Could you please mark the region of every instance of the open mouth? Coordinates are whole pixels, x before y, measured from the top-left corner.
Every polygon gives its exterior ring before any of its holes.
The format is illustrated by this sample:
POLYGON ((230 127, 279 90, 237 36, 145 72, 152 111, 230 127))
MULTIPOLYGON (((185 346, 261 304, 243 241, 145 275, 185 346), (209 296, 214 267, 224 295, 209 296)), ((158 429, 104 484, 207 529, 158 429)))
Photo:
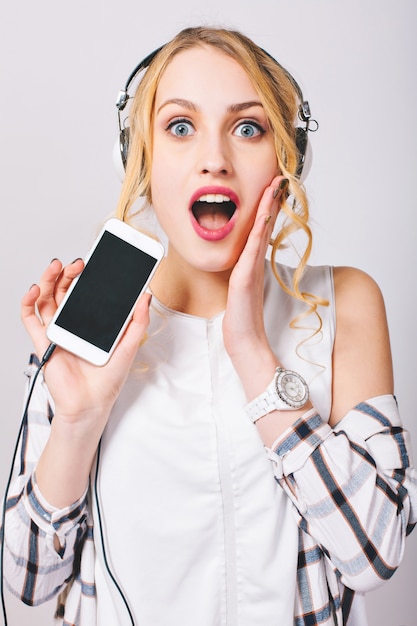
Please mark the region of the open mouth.
POLYGON ((192 205, 191 209, 195 219, 201 227, 210 230, 217 230, 224 227, 230 221, 236 210, 236 204, 227 195, 219 194, 205 194, 198 198, 192 205))

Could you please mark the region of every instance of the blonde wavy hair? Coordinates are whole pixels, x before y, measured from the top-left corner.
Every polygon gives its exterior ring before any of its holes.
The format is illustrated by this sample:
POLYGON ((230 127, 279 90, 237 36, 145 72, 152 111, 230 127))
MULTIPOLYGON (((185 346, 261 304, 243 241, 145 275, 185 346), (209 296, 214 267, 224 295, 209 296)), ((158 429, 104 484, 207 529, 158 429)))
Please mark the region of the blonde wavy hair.
MULTIPOLYGON (((299 108, 299 90, 290 75, 271 57, 250 39, 237 31, 215 28, 195 27, 184 29, 162 48, 151 61, 134 95, 129 116, 129 150, 124 181, 117 209, 117 218, 129 221, 133 205, 140 196, 146 198, 148 204, 152 205, 152 191, 150 185, 152 154, 152 133, 155 97, 160 80, 166 68, 175 56, 186 50, 204 45, 213 46, 238 62, 249 75, 265 110, 273 134, 278 165, 282 174, 289 182, 288 191, 291 201, 284 202, 281 209, 286 218, 277 236, 272 242, 271 263, 274 274, 284 291, 308 305, 303 318, 314 312, 319 320, 319 327, 314 334, 321 330, 321 318, 317 311, 317 306, 329 304, 326 300, 301 290, 300 282, 312 249, 312 235, 309 225, 309 207, 305 191, 297 176, 299 158, 296 142, 295 124, 299 108), (304 232, 307 242, 304 250, 299 256, 299 261, 294 273, 292 285, 285 284, 280 275, 275 260, 276 252, 284 246, 291 234, 300 230, 304 232)), ((297 324, 294 319, 290 326, 297 324)))

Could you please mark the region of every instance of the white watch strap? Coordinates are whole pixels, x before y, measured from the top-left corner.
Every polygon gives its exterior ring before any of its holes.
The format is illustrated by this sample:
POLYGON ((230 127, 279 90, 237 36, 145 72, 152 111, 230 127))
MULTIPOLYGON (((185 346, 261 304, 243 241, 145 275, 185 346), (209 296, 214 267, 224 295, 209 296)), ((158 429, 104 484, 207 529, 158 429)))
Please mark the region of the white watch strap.
POLYGON ((254 424, 258 419, 275 410, 295 410, 294 407, 290 406, 282 400, 279 397, 276 392, 275 383, 275 375, 273 381, 268 385, 267 389, 248 404, 246 405, 245 409, 254 424))

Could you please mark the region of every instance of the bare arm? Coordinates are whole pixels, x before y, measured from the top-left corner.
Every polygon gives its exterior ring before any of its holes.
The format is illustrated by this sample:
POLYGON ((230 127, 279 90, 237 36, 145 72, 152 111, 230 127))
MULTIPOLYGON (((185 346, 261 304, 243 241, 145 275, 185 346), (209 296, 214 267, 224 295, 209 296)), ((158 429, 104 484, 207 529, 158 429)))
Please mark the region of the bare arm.
MULTIPOLYGON (((239 376, 249 402, 262 393, 271 381, 277 366, 286 366, 272 350, 265 332, 263 309, 264 275, 265 254, 272 234, 273 227, 283 199, 281 184, 283 177, 277 177, 265 191, 259 205, 254 225, 243 251, 230 277, 226 311, 223 323, 223 333, 226 349, 239 376)), ((257 421, 257 427, 265 444, 269 445, 312 405, 308 404, 303 409, 296 411, 274 411, 257 421)), ((277 324, 280 324, 279 311, 277 311, 277 324)))
MULTIPOLYGON (((334 278, 336 309, 336 333, 333 358, 332 408, 329 422, 333 426, 352 408, 360 401, 383 394, 393 393, 393 373, 388 329, 383 299, 377 284, 364 272, 352 268, 343 267, 334 269, 334 278)), ((245 390, 249 401, 263 392, 271 380, 276 366, 285 366, 273 352, 267 340, 260 311, 262 299, 256 292, 259 287, 259 275, 263 276, 260 266, 265 244, 269 234, 265 221, 265 212, 272 209, 265 197, 263 212, 259 212, 251 237, 232 276, 229 291, 229 302, 225 322, 225 342, 245 390), (245 315, 245 305, 249 313, 245 315), (242 328, 246 320, 247 328, 242 328)), ((265 444, 269 446, 312 405, 308 405, 299 411, 274 411, 257 421, 257 427, 265 444)), ((277 311, 277 324, 280 319, 277 311)))
POLYGON ((330 424, 334 425, 351 409, 363 400, 381 395, 393 393, 393 372, 389 336, 383 297, 377 284, 366 273, 347 267, 334 268, 334 275, 336 310, 336 332, 333 356, 333 384, 332 395, 333 399, 330 424))

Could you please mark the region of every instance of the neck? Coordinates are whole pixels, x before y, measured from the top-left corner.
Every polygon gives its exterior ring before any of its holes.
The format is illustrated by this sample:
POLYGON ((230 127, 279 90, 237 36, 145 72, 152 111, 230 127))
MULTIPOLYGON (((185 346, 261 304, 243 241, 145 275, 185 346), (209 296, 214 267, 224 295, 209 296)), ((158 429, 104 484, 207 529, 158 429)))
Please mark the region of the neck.
POLYGON ((225 310, 226 306, 230 271, 218 272, 209 272, 188 266, 185 262, 174 261, 169 254, 161 264, 151 284, 152 291, 158 300, 171 309, 199 317, 210 319, 225 310))

